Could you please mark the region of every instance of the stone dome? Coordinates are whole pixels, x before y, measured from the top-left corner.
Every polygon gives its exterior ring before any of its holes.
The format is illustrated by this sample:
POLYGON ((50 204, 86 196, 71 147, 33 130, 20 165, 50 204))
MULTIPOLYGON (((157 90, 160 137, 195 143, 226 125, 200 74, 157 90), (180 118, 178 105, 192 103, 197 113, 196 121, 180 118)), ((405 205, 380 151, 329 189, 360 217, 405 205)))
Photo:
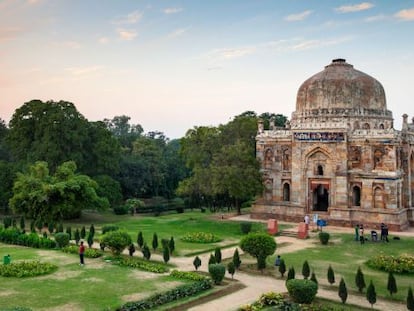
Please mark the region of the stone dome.
POLYGON ((327 65, 324 70, 314 75, 305 81, 300 87, 297 94, 296 113, 302 113, 306 111, 325 109, 342 111, 344 109, 348 111, 353 110, 362 110, 366 109, 387 112, 385 93, 383 86, 374 78, 362 72, 355 69, 343 59, 334 59, 331 64, 327 65))

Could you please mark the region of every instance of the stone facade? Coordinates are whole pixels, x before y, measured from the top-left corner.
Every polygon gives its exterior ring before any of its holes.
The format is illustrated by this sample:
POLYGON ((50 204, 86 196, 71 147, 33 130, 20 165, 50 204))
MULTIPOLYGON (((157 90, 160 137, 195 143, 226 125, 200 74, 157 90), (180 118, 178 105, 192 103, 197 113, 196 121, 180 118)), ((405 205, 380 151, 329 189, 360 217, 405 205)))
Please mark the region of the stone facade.
POLYGON ((392 112, 387 109, 384 89, 377 80, 355 69, 343 59, 336 59, 321 72, 304 81, 299 90, 297 96, 296 110, 284 128, 277 128, 271 122, 269 130, 264 130, 263 123, 259 121, 257 139, 257 157, 261 163, 264 180, 264 193, 255 203, 252 210, 252 218, 272 218, 291 221, 303 221, 304 215, 318 214, 319 218, 326 219, 329 224, 352 226, 361 223, 370 228, 377 228, 382 222, 387 224, 390 230, 403 230, 414 223, 414 123, 408 123, 407 115, 403 115, 403 126, 401 131, 394 130, 392 112))

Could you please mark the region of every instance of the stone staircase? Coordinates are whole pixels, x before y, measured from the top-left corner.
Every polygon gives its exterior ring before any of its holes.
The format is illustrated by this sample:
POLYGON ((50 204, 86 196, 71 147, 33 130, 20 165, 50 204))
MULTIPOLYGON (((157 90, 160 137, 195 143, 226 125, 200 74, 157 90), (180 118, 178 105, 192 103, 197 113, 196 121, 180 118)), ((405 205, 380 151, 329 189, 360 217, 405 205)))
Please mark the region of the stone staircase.
POLYGON ((281 230, 278 235, 280 236, 284 236, 297 238, 298 233, 296 233, 298 232, 291 229, 284 229, 286 230, 281 230))

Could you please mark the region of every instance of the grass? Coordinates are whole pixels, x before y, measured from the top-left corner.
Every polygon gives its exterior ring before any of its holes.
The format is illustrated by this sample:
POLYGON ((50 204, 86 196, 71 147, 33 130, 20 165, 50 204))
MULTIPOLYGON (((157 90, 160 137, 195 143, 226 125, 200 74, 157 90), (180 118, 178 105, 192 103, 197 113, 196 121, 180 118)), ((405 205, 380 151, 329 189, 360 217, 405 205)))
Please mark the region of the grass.
MULTIPOLYGON (((296 252, 286 254, 282 256, 285 261, 287 269, 294 267, 297 278, 302 278, 301 274, 303 262, 307 260, 319 283, 327 288, 337 291, 340 280, 343 276, 350 294, 359 294, 355 282, 355 275, 358 267, 361 267, 365 280, 366 286, 372 280, 378 296, 388 299, 403 301, 406 299, 408 287, 410 286, 414 287, 414 280, 413 275, 402 275, 394 274, 397 284, 398 292, 392 296, 388 293, 387 288, 388 273, 372 269, 364 264, 370 258, 379 254, 397 255, 403 253, 413 253, 414 239, 405 237, 398 241, 392 240, 388 243, 376 242, 366 242, 363 246, 356 242, 355 243, 353 234, 331 234, 330 243, 325 246, 320 244, 317 237, 310 238, 309 243, 315 243, 315 248, 304 249, 296 252), (327 269, 330 264, 335 272, 335 282, 331 287, 327 280, 327 269)), ((269 267, 266 272, 280 277, 280 273, 272 266, 276 256, 269 256, 267 262, 269 267)))
POLYGON ((29 307, 35 310, 40 310, 48 308, 67 310, 112 310, 128 301, 140 299, 150 295, 156 291, 166 290, 186 282, 177 280, 165 275, 158 275, 105 263, 102 258, 94 259, 86 259, 86 264, 83 268, 78 265, 78 256, 67 254, 57 250, 43 250, 0 244, 0 254, 11 254, 12 261, 37 259, 43 262, 50 262, 58 265, 58 271, 50 275, 21 279, 0 277, 0 309, 13 306, 29 307))
MULTIPOLYGON (((157 233, 160 246, 162 238, 167 239, 174 238, 176 249, 175 255, 185 256, 189 254, 201 253, 206 252, 217 247, 226 247, 237 244, 243 235, 240 229, 240 222, 221 219, 220 214, 213 214, 207 211, 205 213, 197 212, 186 212, 182 214, 167 214, 156 217, 143 215, 139 214, 134 216, 127 215, 117 216, 105 214, 104 216, 94 213, 86 214, 81 222, 64 223, 64 227, 70 225, 73 233, 76 228, 83 226, 89 231, 89 225, 93 223, 98 234, 98 239, 102 225, 110 223, 126 230, 131 236, 133 241, 136 243, 138 232, 142 231, 144 239, 147 244, 151 248, 153 234, 157 233), (184 242, 180 238, 189 232, 211 232, 221 238, 221 242, 205 244, 184 242)), ((262 223, 253 223, 252 228, 253 231, 266 231, 266 226, 262 223)))

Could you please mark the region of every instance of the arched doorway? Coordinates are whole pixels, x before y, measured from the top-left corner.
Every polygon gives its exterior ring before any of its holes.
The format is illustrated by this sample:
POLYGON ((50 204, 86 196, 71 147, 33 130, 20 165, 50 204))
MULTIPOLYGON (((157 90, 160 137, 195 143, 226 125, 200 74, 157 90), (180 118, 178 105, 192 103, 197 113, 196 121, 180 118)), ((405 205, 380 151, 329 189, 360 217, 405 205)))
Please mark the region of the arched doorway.
POLYGON ((375 187, 374 190, 374 208, 385 208, 384 202, 383 199, 383 189, 380 187, 375 187))
POLYGON ((283 188, 283 201, 290 201, 290 187, 289 183, 284 183, 283 188))
POLYGON ((361 191, 360 187, 356 186, 355 185, 352 189, 352 206, 360 206, 361 204, 361 191))
POLYGON ((329 206, 329 189, 326 185, 322 184, 317 184, 317 186, 313 188, 312 194, 313 196, 313 210, 316 211, 327 211, 329 206))

